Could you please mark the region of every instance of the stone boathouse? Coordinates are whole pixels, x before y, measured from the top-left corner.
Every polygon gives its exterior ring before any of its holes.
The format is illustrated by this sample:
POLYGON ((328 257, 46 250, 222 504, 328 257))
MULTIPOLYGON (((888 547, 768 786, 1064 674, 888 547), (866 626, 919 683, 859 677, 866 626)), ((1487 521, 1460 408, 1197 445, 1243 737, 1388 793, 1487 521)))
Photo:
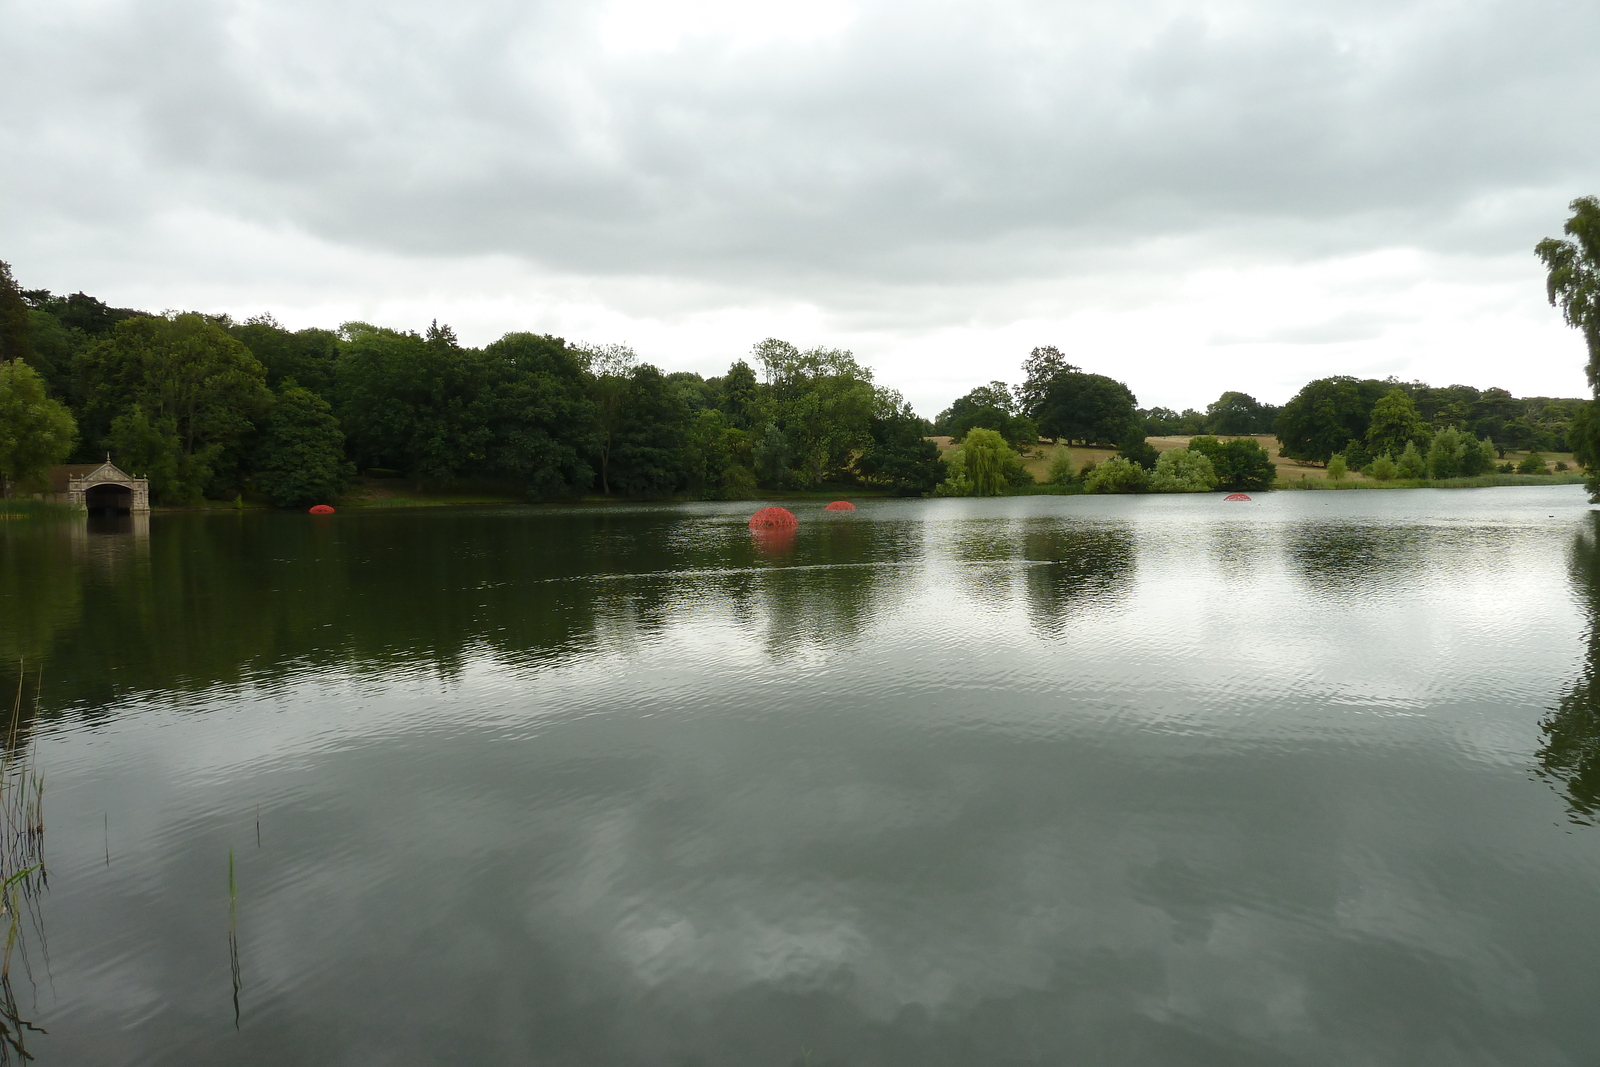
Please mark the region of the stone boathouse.
POLYGON ((137 514, 149 512, 148 480, 130 476, 111 463, 109 458, 102 464, 75 464, 53 468, 51 472, 52 496, 74 507, 94 512, 116 514, 122 513, 137 514))

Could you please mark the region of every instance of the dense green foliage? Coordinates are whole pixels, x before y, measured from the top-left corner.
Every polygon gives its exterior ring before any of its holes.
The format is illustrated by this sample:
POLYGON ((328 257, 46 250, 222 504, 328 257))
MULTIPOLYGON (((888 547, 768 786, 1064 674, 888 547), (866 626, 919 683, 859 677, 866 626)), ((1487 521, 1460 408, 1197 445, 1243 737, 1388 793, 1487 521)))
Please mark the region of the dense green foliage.
POLYGON ((1033 484, 1033 478, 1023 467, 1020 456, 1008 444, 998 431, 985 428, 975 428, 969 431, 961 447, 950 455, 946 463, 947 477, 938 487, 938 494, 945 496, 997 496, 1012 487, 1033 484))
POLYGON ((353 475, 353 467, 345 458, 345 436, 327 401, 313 392, 297 385, 292 377, 284 379, 257 451, 254 473, 255 482, 275 504, 285 507, 323 502, 338 495, 353 475))
POLYGON ((883 487, 900 496, 921 495, 932 491, 944 477, 945 471, 936 445, 924 435, 926 425, 902 399, 896 404, 897 396, 885 390, 869 427, 870 442, 856 462, 856 470, 872 485, 883 487))
POLYGON ((1205 492, 1216 488, 1218 479, 1210 459, 1202 452, 1181 447, 1161 453, 1149 482, 1150 489, 1156 492, 1205 492))
POLYGON ((1228 435, 1269 435, 1273 433, 1276 420, 1281 408, 1261 403, 1247 393, 1227 390, 1202 413, 1191 408, 1180 412, 1161 407, 1139 410, 1138 415, 1143 421, 1143 432, 1149 436, 1228 435))
POLYGON ((1376 402, 1370 416, 1364 442, 1368 453, 1397 455, 1403 451, 1408 443, 1415 443, 1420 447, 1428 444, 1429 428, 1421 417, 1412 398, 1402 389, 1395 387, 1376 402))
POLYGON ((1077 481, 1080 476, 1074 469, 1070 451, 1064 447, 1058 446, 1052 452, 1048 469, 1048 483, 1056 485, 1070 485, 1077 481))
POLYGON ((61 462, 71 451, 77 432, 76 422, 65 406, 47 396, 43 379, 23 360, 18 358, 0 363, 0 494, 9 496, 13 486, 28 485, 40 479, 50 466, 61 462))
MULTIPOLYGON (((182 503, 252 491, 284 506, 328 499, 361 470, 438 486, 474 480, 519 486, 533 500, 595 492, 636 496, 750 497, 764 489, 817 489, 830 484, 865 485, 908 496, 929 493, 947 475, 928 425, 894 391, 880 388, 849 352, 824 348, 802 350, 773 338, 754 346, 752 363, 737 361, 721 379, 660 371, 621 346, 577 346, 555 337, 516 332, 480 349, 461 344, 449 328, 436 323, 421 335, 353 321, 336 330, 288 330, 267 315, 236 324, 225 316, 153 315, 111 306, 81 293, 66 297, 19 289, 6 267, 0 267, 0 365, 38 368, 44 394, 76 414, 82 436, 75 456, 86 461, 109 452, 133 473, 147 476, 157 503, 182 503)), ((1012 439, 1032 441, 1028 419, 1013 411, 1004 427, 1012 439)))
POLYGON ((1276 421, 1276 431, 1284 456, 1325 463, 1335 452, 1343 452, 1352 467, 1361 466, 1385 452, 1397 458, 1410 441, 1425 453, 1434 433, 1450 426, 1496 442, 1498 450, 1537 448, 1560 451, 1585 401, 1547 398, 1516 398, 1504 389, 1479 390, 1469 386, 1432 387, 1422 383, 1345 377, 1322 378, 1306 385, 1283 409, 1276 421))
POLYGON ((1144 467, 1120 456, 1114 456, 1096 466, 1084 476, 1084 488, 1091 493, 1127 493, 1143 491, 1147 487, 1149 476, 1144 467))
POLYGON ((1017 391, 1021 410, 1039 435, 1066 442, 1076 442, 1088 445, 1115 445, 1143 435, 1143 421, 1138 414, 1136 398, 1126 385, 1103 375, 1086 373, 1071 363, 1053 346, 1035 348, 1023 364, 1025 379, 1017 391))
POLYGON ((207 491, 226 493, 240 486, 246 444, 270 411, 272 401, 262 366, 246 346, 214 321, 198 314, 126 318, 75 358, 79 423, 89 455, 112 451, 133 459, 133 473, 150 477, 152 495, 160 502, 193 501, 207 491))
POLYGON ((0 362, 19 360, 31 361, 33 357, 28 318, 29 309, 22 293, 14 278, 9 264, 0 261, 0 362))
POLYGON ((996 431, 1012 445, 1031 445, 1037 439, 1038 431, 1032 419, 1020 412, 1009 387, 1003 381, 994 381, 978 387, 953 402, 934 422, 934 432, 961 440, 974 428, 984 428, 996 431))
POLYGON ((1203 435, 1191 439, 1188 444, 1189 450, 1202 453, 1209 459, 1217 478, 1217 487, 1231 491, 1263 491, 1271 488, 1276 478, 1276 469, 1267 450, 1254 438, 1246 437, 1223 442, 1214 436, 1203 435))
POLYGON ((1403 479, 1416 480, 1427 477, 1428 471, 1426 461, 1414 442, 1409 442, 1395 462, 1397 476, 1403 479))
POLYGON ((1136 432, 1126 437, 1118 446, 1118 456, 1139 465, 1147 471, 1154 470, 1158 459, 1159 452, 1143 435, 1136 432))

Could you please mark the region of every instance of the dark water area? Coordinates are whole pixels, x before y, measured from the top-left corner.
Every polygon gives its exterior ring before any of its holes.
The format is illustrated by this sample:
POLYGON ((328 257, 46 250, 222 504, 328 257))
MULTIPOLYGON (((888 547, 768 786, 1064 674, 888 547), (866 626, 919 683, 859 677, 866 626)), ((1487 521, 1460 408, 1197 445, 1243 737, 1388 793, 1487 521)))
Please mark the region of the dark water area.
POLYGON ((0 683, 24 687, 44 790, 48 887, 39 904, 45 942, 20 993, 39 1064, 928 1065, 1593 1064, 1600 1061, 1600 637, 1600 530, 1579 486, 1477 490, 1274 493, 1240 505, 1215 496, 866 502, 842 517, 805 504, 792 540, 753 539, 748 504, 302 514, 199 514, 77 523, 9 522, 0 535, 0 683))

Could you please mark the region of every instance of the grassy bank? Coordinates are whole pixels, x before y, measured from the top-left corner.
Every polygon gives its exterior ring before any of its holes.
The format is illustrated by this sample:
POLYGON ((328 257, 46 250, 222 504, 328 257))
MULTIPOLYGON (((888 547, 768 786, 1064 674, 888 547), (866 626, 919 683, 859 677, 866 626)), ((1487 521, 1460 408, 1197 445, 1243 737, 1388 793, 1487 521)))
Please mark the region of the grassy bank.
POLYGON ((19 499, 0 500, 0 522, 7 519, 58 518, 70 517, 83 514, 79 511, 64 504, 47 503, 38 500, 19 499))
POLYGON ((1435 480, 1425 479, 1395 479, 1385 482, 1364 478, 1335 481, 1327 479, 1281 480, 1273 487, 1280 490, 1329 490, 1427 488, 1471 488, 1501 486, 1580 484, 1586 479, 1581 470, 1542 475, 1488 474, 1479 476, 1435 480))

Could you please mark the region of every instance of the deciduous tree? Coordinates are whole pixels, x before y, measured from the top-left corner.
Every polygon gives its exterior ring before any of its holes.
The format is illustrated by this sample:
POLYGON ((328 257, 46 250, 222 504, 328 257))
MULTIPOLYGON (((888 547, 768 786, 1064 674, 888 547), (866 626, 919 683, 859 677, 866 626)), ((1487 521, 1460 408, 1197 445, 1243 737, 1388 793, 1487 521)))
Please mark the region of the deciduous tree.
POLYGON ((63 461, 71 451, 76 437, 76 424, 69 410, 61 403, 47 396, 43 380, 22 358, 0 362, 0 484, 7 496, 13 487, 36 481, 53 465, 63 461))
POLYGON ((297 384, 292 377, 284 379, 255 456, 254 479, 257 486, 279 507, 302 506, 326 501, 340 495, 355 471, 344 455, 344 435, 329 403, 321 397, 297 384))
MULTIPOLYGON (((1572 213, 1563 228, 1570 240, 1544 239, 1534 249, 1547 268, 1547 295, 1552 305, 1560 308, 1567 323, 1581 332, 1589 355, 1586 368, 1592 396, 1600 399, 1600 199, 1589 195, 1570 202, 1572 213)), ((1598 400, 1590 399, 1584 418, 1574 422, 1568 438, 1577 458, 1586 466, 1591 499, 1600 503, 1600 417, 1595 410, 1598 400)))

